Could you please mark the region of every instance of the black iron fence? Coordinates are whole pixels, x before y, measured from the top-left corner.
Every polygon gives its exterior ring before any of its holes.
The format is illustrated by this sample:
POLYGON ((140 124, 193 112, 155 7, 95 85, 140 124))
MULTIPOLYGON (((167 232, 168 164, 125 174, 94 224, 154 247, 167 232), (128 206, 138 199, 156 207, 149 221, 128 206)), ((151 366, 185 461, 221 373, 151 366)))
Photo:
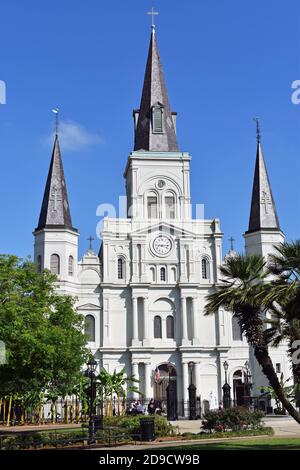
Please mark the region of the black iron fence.
MULTIPOLYGON (((0 410, 0 425, 10 425, 60 423, 69 424, 89 422, 89 403, 80 401, 71 397, 67 399, 59 399, 55 401, 46 401, 38 406, 32 406, 22 407, 18 401, 13 401, 9 406, 2 403, 0 410)), ((142 396, 137 399, 131 398, 124 399, 115 397, 112 399, 102 400, 96 400, 94 407, 94 414, 100 416, 123 416, 133 414, 158 414, 163 416, 167 416, 167 400, 155 400, 155 404, 154 408, 148 406, 151 399, 142 396)), ((189 401, 182 400, 178 400, 176 404, 178 418, 189 417, 190 407, 189 401)), ((200 418, 202 414, 203 404, 200 397, 196 397, 196 417, 200 418)))
MULTIPOLYGON (((84 423, 89 421, 89 403, 80 401, 72 397, 65 399, 59 399, 54 402, 47 401, 38 406, 29 406, 24 409, 17 400, 9 405, 0 407, 0 425, 40 424, 55 423, 73 424, 76 423, 84 423)), ((167 400, 155 400, 155 407, 148 407, 151 399, 141 396, 138 398, 129 398, 125 399, 115 397, 105 400, 96 400, 94 407, 94 415, 99 416, 122 416, 134 414, 158 414, 167 417, 167 413, 168 407, 167 400)), ((230 401, 230 406, 245 406, 257 410, 261 410, 266 413, 272 413, 270 395, 262 395, 254 397, 244 397, 243 402, 232 399, 230 401)), ((174 414, 180 419, 184 418, 188 419, 190 414, 190 401, 178 400, 176 403, 177 413, 174 414)), ((202 400, 201 397, 196 397, 196 418, 200 419, 206 412, 210 410, 210 404, 209 400, 202 400)))
MULTIPOLYGON (((57 449, 66 447, 71 448, 84 448, 89 445, 88 436, 88 428, 69 429, 65 428, 61 429, 34 431, 8 431, 0 433, 0 450, 23 450, 30 449, 53 448, 57 449)), ((109 447, 128 442, 132 442, 133 438, 129 430, 116 426, 105 426, 104 428, 97 431, 94 437, 94 444, 98 446, 109 447)))

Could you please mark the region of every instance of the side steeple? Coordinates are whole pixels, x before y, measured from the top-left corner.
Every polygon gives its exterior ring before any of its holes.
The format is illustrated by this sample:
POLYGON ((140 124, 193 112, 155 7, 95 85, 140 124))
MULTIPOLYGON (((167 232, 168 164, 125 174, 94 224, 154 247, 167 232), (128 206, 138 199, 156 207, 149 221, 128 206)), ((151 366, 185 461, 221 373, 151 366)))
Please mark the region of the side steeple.
POLYGON ((172 113, 170 107, 161 63, 157 44, 155 28, 153 23, 144 80, 141 101, 139 110, 134 110, 135 132, 135 139, 134 150, 159 151, 178 151, 175 124, 176 113, 172 113))
POLYGON ((250 216, 248 232, 253 232, 264 229, 280 230, 280 226, 269 178, 262 150, 260 134, 259 122, 257 118, 256 122, 257 124, 257 148, 255 170, 252 197, 250 216))
POLYGON ((56 132, 55 138, 51 161, 46 184, 44 194, 39 220, 37 230, 49 227, 68 228, 73 230, 70 209, 68 201, 67 189, 65 180, 58 135, 56 132))
MULTIPOLYGON (((57 275, 60 281, 66 281, 72 283, 76 282, 78 255, 78 240, 79 234, 77 229, 73 228, 68 200, 67 190, 62 161, 57 130, 57 125, 54 144, 41 210, 37 228, 33 231, 34 239, 34 258, 39 272, 45 269, 50 270, 53 274, 57 275)), ((60 288, 62 293, 67 289, 66 284, 60 288)))
POLYGON ((266 166, 262 150, 260 134, 259 120, 256 117, 257 135, 257 145, 256 160, 253 187, 249 224, 248 229, 244 235, 246 254, 256 254, 262 256, 267 259, 269 254, 273 253, 275 249, 274 247, 284 242, 284 235, 281 231, 279 221, 266 166))

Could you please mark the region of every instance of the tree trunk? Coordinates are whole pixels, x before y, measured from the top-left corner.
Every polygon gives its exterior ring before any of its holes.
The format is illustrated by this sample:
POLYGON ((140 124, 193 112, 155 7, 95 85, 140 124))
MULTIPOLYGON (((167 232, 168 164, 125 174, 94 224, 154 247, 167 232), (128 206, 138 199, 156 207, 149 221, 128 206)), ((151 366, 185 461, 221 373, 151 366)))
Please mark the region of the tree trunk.
POLYGON ((68 395, 66 395, 65 400, 65 407, 64 405, 65 411, 64 420, 65 424, 68 424, 68 395))
POLYGON ((76 423, 80 422, 79 421, 80 416, 79 405, 79 399, 77 395, 76 394, 75 404, 76 402, 75 409, 76 407, 75 418, 76 423))
POLYGON ((9 399, 9 404, 8 408, 7 421, 6 425, 7 427, 10 426, 11 409, 12 403, 12 396, 10 396, 9 399))
POLYGON ((268 379, 270 385, 273 389, 283 406, 290 415, 300 424, 300 415, 287 398, 281 386, 275 371, 273 365, 272 361, 269 355, 267 347, 261 346, 263 347, 256 346, 254 349, 254 353, 257 360, 260 365, 261 365, 263 372, 268 379))
POLYGON ((4 399, 3 402, 3 424, 5 424, 6 418, 6 399, 4 399))

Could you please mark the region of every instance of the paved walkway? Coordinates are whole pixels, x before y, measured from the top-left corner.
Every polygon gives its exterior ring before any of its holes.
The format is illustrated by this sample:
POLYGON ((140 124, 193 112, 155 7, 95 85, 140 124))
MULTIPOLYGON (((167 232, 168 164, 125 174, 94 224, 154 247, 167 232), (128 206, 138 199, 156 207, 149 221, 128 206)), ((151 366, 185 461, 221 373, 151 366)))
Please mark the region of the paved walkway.
POLYGON ((22 432, 33 431, 31 432, 38 431, 49 430, 49 431, 57 429, 66 429, 77 428, 81 428, 81 423, 77 424, 66 424, 62 423, 60 424, 55 424, 35 425, 9 426, 9 427, 1 425, 0 428, 0 432, 22 432))
POLYGON ((300 425, 293 418, 287 417, 277 417, 267 417, 263 420, 266 426, 272 427, 274 430, 274 435, 284 437, 300 437, 300 425))
MULTIPOLYGON (((300 437, 300 425, 292 418, 286 416, 282 417, 278 416, 272 417, 267 417, 263 419, 265 425, 274 429, 275 436, 296 437, 300 437)), ((186 420, 180 420, 170 423, 174 426, 177 427, 180 433, 188 432, 195 433, 199 433, 201 429, 201 421, 199 420, 192 421, 186 420)))
MULTIPOLYGON (((228 441, 228 439, 233 440, 245 440, 257 439, 259 436, 246 436, 244 437, 221 438, 213 439, 213 438, 197 440, 178 440, 159 442, 153 442, 131 445, 127 445, 120 447, 115 447, 115 449, 130 450, 142 450, 146 449, 149 450, 158 448, 173 447, 185 445, 194 445, 228 441)), ((295 422, 293 418, 285 417, 277 417, 268 417, 263 420, 266 426, 274 428, 274 435, 278 437, 283 437, 300 438, 300 425, 295 422)), ((187 420, 180 420, 170 423, 177 427, 180 433, 189 432, 196 433, 200 432, 201 422, 200 420, 191 421, 187 420)), ((92 450, 108 450, 108 448, 98 447, 92 450)), ((267 436, 263 438, 272 438, 272 436, 267 436)))

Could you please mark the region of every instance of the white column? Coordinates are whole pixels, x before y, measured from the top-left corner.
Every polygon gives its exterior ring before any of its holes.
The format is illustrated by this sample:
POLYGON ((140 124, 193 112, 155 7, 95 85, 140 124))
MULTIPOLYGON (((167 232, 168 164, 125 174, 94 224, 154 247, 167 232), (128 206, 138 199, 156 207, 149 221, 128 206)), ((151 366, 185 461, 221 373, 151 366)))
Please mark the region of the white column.
POLYGON ((148 399, 152 398, 151 379, 151 364, 149 363, 145 363, 145 398, 148 399))
POLYGON ((193 334, 193 344, 199 344, 199 335, 198 331, 199 327, 198 320, 198 299, 195 297, 193 297, 192 300, 192 314, 193 334))
POLYGON ((143 337, 143 345, 148 345, 150 344, 149 331, 149 321, 148 306, 149 302, 148 301, 148 297, 144 297, 143 300, 143 322, 144 326, 143 337))
POLYGON ((141 261, 140 259, 141 267, 141 282, 147 282, 146 264, 145 262, 146 252, 146 247, 144 243, 142 243, 141 246, 141 261))
POLYGON ((103 245, 103 257, 104 261, 103 265, 103 278, 104 282, 107 282, 109 275, 109 263, 108 250, 108 246, 107 242, 104 242, 103 245))
POLYGON ((194 370, 195 378, 196 391, 196 395, 198 398, 201 394, 201 387, 200 370, 200 363, 196 361, 194 370))
MULTIPOLYGON (((132 363, 132 375, 133 375, 135 379, 139 380, 139 364, 137 363, 132 363)), ((137 392, 133 392, 133 396, 134 398, 138 398, 138 394, 137 392)), ((138 382, 133 384, 138 388, 139 386, 138 382)))
POLYGON ((108 346, 109 344, 109 324, 110 326, 109 317, 109 298, 107 294, 103 295, 103 313, 102 318, 103 322, 102 327, 102 336, 103 346, 108 346))
POLYGON ((138 342, 138 301, 137 297, 132 297, 132 320, 133 324, 132 337, 132 345, 136 345, 138 342))
POLYGON ((180 282, 187 282, 186 262, 186 255, 184 242, 181 239, 180 244, 180 282))
POLYGON ((181 314, 182 338, 182 344, 187 344, 188 340, 187 327, 187 300, 185 297, 181 297, 181 314))
POLYGON ((132 282, 138 282, 138 251, 136 242, 133 242, 132 245, 132 282))
POLYGON ((187 406, 187 402, 189 397, 188 392, 189 381, 188 378, 188 364, 187 362, 183 362, 182 365, 182 381, 183 391, 184 407, 186 412, 187 406))

